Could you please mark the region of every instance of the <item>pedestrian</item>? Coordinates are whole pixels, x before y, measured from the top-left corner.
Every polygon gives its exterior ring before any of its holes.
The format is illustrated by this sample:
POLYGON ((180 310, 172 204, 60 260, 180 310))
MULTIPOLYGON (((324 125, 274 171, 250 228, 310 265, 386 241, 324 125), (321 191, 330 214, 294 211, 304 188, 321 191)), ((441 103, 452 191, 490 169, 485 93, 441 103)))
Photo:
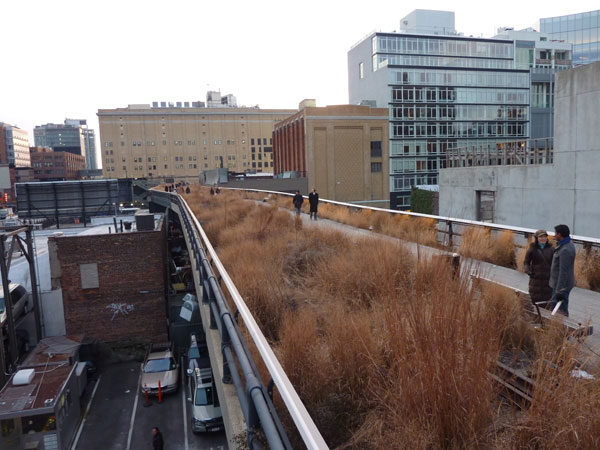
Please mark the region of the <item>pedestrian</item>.
POLYGON ((212 186, 211 186, 210 190, 210 194, 213 195, 215 194, 215 192, 212 186))
POLYGON ((216 194, 220 194, 220 188, 218 185, 216 188, 216 194))
POLYGON ((169 192, 168 186, 166 184, 164 188, 165 192, 169 192))
POLYGON ((188 186, 186 186, 185 192, 186 194, 190 194, 190 187, 188 186))
POLYGON ((317 213, 319 200, 319 196, 314 187, 311 193, 310 193, 308 197, 310 208, 310 218, 316 220, 317 220, 317 213))
POLYGON ((152 431, 153 435, 153 450, 163 450, 164 446, 163 438, 162 434, 158 428, 159 427, 154 427, 152 431))
POLYGON ((574 267, 576 251, 570 237, 570 231, 567 225, 562 224, 555 226, 555 238, 557 242, 557 247, 553 255, 549 285, 553 289, 552 294, 552 309, 558 302, 562 302, 559 307, 559 312, 568 317, 569 294, 575 284, 574 267))
POLYGON ((526 253, 524 261, 525 272, 529 275, 529 292, 531 300, 534 304, 540 303, 545 307, 549 308, 552 295, 552 288, 549 286, 550 272, 554 251, 554 247, 548 242, 548 236, 546 230, 537 230, 534 235, 534 242, 531 243, 526 253))
POLYGON ((295 208, 296 212, 296 215, 299 216, 301 212, 301 208, 304 200, 302 195, 301 195, 299 190, 296 190, 296 193, 293 198, 293 204, 295 208))

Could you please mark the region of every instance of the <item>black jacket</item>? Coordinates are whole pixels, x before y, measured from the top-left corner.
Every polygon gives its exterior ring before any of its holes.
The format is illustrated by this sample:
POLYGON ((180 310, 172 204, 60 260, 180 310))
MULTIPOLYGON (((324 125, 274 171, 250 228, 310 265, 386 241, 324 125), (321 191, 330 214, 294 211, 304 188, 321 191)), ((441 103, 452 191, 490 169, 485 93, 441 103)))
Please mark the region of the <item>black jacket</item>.
POLYGON ((310 206, 311 211, 316 211, 319 201, 319 197, 318 193, 314 192, 315 193, 311 192, 308 196, 308 198, 310 206))
POLYGON ((300 208, 301 207, 304 200, 302 195, 298 193, 293 198, 293 203, 296 208, 300 208))
POLYGON ((153 436, 153 450, 163 450, 163 446, 164 446, 162 434, 159 430, 159 432, 153 436))
POLYGON ((526 273, 530 274, 529 289, 530 297, 533 302, 548 301, 552 295, 552 289, 549 285, 550 273, 551 266, 555 249, 552 245, 546 244, 543 249, 536 243, 532 243, 528 249, 525 257, 524 264, 526 273))

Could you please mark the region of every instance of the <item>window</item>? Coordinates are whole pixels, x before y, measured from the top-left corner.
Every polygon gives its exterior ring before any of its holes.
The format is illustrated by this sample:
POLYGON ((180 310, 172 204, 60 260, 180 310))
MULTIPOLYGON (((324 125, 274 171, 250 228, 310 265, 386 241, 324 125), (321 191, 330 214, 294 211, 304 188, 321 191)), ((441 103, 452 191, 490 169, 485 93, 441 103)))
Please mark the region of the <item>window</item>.
POLYGON ((371 141, 370 146, 371 144, 371 157, 373 158, 382 157, 382 142, 380 141, 371 141))
POLYGON ((377 173, 382 171, 382 163, 378 162, 374 163, 371 163, 371 172, 373 173, 377 173))
POLYGON ((364 64, 365 63, 361 62, 359 64, 359 79, 363 79, 364 77, 364 64))

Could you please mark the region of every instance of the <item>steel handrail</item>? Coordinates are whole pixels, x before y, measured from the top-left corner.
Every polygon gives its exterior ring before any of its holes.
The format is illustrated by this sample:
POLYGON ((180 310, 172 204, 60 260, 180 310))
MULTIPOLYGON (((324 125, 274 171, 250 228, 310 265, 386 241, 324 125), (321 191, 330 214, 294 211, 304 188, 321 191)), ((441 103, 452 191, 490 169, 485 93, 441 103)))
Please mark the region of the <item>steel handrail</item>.
MULTIPOLYGON (((448 224, 454 224, 470 226, 479 226, 496 230, 505 230, 526 235, 533 235, 537 229, 499 224, 493 223, 442 216, 396 210, 374 207, 319 198, 319 203, 325 203, 352 208, 363 209, 403 215, 414 217, 433 219, 448 224)), ((293 197, 294 194, 283 192, 266 190, 239 188, 229 188, 221 186, 222 189, 252 192, 258 192, 286 196, 293 197)), ((587 237, 585 236, 571 235, 571 240, 584 244, 600 245, 600 238, 587 237)), ((554 236, 554 232, 548 230, 548 235, 554 236)), ((302 197, 308 198, 306 195, 302 197)))
MULTIPOLYGON (((153 194, 170 195, 177 199, 175 203, 180 203, 185 213, 192 221, 209 255, 238 310, 239 314, 243 319, 247 329, 255 344, 294 422, 306 446, 310 450, 325 449, 329 448, 324 440, 286 374, 243 299, 219 258, 198 220, 185 200, 177 194, 172 192, 163 192, 157 189, 152 189, 153 194)), ((256 394, 252 393, 253 399, 256 394)))

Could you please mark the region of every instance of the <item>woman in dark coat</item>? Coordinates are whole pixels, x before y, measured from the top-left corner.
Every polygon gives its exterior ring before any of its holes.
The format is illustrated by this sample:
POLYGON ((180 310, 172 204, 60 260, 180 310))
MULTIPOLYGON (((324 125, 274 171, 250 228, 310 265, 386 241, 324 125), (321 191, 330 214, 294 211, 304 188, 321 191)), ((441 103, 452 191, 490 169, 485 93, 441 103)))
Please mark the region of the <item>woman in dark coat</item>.
MULTIPOLYGON (((529 291, 532 302, 536 303, 549 301, 552 296, 552 290, 549 286, 550 271, 553 255, 555 249, 548 241, 548 236, 546 231, 542 230, 537 230, 534 235, 535 239, 530 245, 526 253, 524 262, 525 272, 530 276, 529 287, 529 291)), ((545 304, 539 306, 549 306, 545 304)))

